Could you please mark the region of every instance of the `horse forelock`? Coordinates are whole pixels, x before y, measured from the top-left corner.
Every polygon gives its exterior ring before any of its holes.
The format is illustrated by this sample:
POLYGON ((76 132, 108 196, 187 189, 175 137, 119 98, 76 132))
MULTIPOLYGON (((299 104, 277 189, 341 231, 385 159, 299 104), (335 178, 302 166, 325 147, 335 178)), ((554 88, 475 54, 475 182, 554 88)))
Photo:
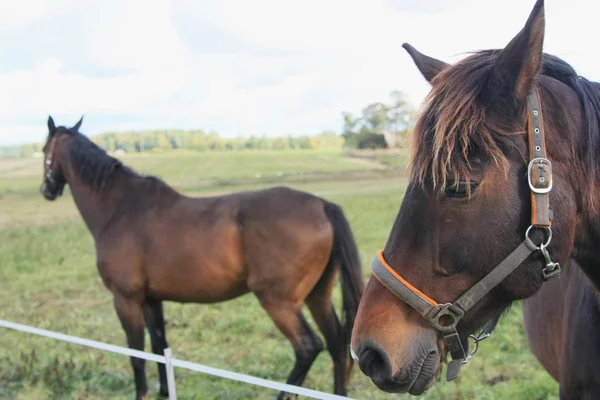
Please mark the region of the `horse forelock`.
MULTIPOLYGON (((471 156, 477 153, 506 171, 508 164, 508 149, 519 149, 517 138, 526 134, 526 105, 521 104, 509 113, 495 112, 494 108, 499 101, 498 94, 490 91, 489 83, 498 50, 485 50, 474 53, 463 60, 441 71, 432 81, 432 88, 421 107, 411 140, 409 170, 411 179, 420 185, 430 181, 435 189, 442 191, 449 185, 470 181, 472 173, 471 156)), ((540 74, 558 80, 575 91, 583 107, 582 130, 561 133, 570 135, 574 154, 578 155, 576 161, 581 172, 579 176, 586 180, 584 197, 588 209, 593 210, 598 202, 595 195, 596 183, 600 169, 596 152, 600 147, 600 85, 581 78, 569 64, 555 56, 544 54, 540 74)), ((520 157, 524 159, 525 155, 518 151, 520 157)))
POLYGON ((503 148, 507 135, 525 132, 509 132, 494 118, 490 118, 487 106, 483 100, 487 89, 487 82, 493 66, 494 52, 479 52, 440 72, 432 81, 432 89, 426 98, 414 130, 411 145, 411 159, 409 167, 412 179, 422 184, 430 180, 435 188, 442 190, 449 184, 456 184, 460 182, 469 182, 472 168, 469 157, 475 151, 485 156, 499 166, 505 168, 508 163, 503 148))

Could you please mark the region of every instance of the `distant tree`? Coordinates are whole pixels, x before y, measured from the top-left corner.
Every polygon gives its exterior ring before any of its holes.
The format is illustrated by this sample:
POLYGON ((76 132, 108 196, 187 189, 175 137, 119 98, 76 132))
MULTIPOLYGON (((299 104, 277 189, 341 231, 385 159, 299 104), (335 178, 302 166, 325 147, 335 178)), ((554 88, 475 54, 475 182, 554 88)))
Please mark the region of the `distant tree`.
POLYGON ((270 149, 270 143, 268 139, 265 135, 262 135, 258 140, 258 149, 265 150, 270 149))
POLYGON ((378 102, 369 105, 362 110, 362 126, 368 128, 369 132, 382 132, 389 130, 391 123, 391 119, 389 114, 390 107, 382 103, 378 102))
POLYGON ((288 142, 286 139, 282 138, 278 138, 273 141, 273 143, 272 148, 275 150, 283 150, 287 148, 288 148, 288 142))
POLYGON ((393 100, 393 104, 389 111, 390 121, 390 129, 396 136, 396 142, 398 147, 406 147, 408 144, 408 137, 414 125, 415 117, 415 110, 403 92, 397 90, 392 92, 391 96, 393 100))
POLYGON ((388 104, 380 102, 373 103, 368 105, 361 110, 361 117, 356 117, 346 111, 342 113, 344 122, 343 127, 344 146, 354 148, 395 147, 405 147, 408 141, 408 135, 412 127, 414 111, 403 92, 399 91, 393 91, 390 95, 392 98, 392 103, 388 104))
POLYGON ((107 151, 112 152, 115 150, 115 141, 114 134, 110 134, 105 136, 105 140, 104 143, 105 143, 104 147, 107 151))
POLYGON ((344 123, 342 135, 345 141, 345 146, 350 147, 357 147, 358 143, 358 134, 357 130, 360 120, 348 112, 342 112, 344 123))
POLYGON ((259 147, 259 139, 254 136, 250 136, 250 138, 246 141, 245 146, 248 149, 258 149, 259 147))
POLYGON ((166 134, 162 133, 164 134, 159 134, 156 139, 157 145, 156 147, 160 148, 162 150, 169 150, 173 148, 172 143, 169 139, 166 134))

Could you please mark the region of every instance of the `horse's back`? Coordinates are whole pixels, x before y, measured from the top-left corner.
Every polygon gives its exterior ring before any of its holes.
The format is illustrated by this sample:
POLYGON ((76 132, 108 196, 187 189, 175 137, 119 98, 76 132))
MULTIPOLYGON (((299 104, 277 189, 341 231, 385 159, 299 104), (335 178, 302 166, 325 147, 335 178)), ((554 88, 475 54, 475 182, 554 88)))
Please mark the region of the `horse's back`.
POLYGON ((283 186, 277 186, 261 190, 244 192, 239 192, 240 202, 240 216, 246 219, 250 218, 252 219, 266 221, 273 223, 281 221, 293 221, 304 223, 313 224, 325 221, 326 217, 323 211, 324 200, 310 193, 283 186))

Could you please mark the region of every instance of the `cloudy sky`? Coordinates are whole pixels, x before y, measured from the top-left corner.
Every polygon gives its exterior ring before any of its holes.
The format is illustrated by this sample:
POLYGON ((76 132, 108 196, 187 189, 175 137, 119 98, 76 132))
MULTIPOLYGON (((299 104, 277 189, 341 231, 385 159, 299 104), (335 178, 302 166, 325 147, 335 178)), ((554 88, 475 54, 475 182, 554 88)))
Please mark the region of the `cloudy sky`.
MULTIPOLYGON (((43 140, 48 113, 60 124, 71 125, 84 113, 83 133, 94 134, 110 130, 172 128, 216 130, 225 136, 260 134, 272 135, 317 133, 326 129, 340 130, 342 110, 357 112, 369 102, 387 100, 390 90, 403 90, 417 106, 429 88, 400 44, 406 41, 425 53, 452 63, 471 50, 503 47, 522 27, 535 1, 531 0, 505 0, 496 2, 471 0, 251 0, 0 0, 0 145, 43 140)), ((597 33, 600 2, 589 0, 546 0, 546 51, 563 57, 584 76, 600 81, 597 33)))

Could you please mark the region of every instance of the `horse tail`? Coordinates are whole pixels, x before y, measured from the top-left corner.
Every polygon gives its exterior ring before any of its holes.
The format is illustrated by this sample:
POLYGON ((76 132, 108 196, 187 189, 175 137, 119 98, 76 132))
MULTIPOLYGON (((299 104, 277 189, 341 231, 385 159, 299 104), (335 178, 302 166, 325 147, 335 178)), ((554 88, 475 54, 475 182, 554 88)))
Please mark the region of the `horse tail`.
POLYGON ((337 265, 340 270, 340 278, 342 289, 342 301, 343 313, 342 315, 343 335, 346 351, 346 374, 345 379, 347 385, 353 364, 353 360, 350 354, 350 346, 352 330, 357 313, 359 304, 365 287, 359 253, 352 231, 341 207, 333 203, 325 202, 324 210, 333 228, 333 246, 330 257, 329 265, 333 266, 337 265))

